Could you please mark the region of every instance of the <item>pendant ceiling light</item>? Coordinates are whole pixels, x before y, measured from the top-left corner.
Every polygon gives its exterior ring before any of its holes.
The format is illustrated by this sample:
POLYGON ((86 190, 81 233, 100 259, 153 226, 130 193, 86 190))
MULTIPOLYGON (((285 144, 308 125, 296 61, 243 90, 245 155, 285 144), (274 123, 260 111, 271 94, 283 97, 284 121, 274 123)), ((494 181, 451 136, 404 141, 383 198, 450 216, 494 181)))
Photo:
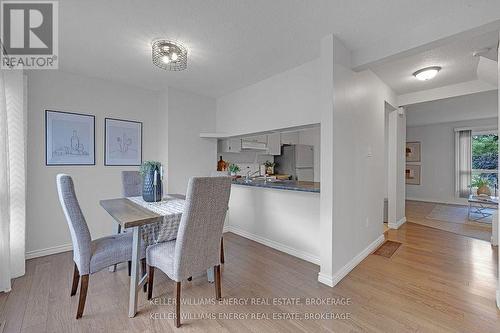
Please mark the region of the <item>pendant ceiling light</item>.
POLYGON ((152 42, 152 60, 155 65, 161 68, 166 70, 177 71, 185 70, 187 67, 187 51, 185 47, 180 43, 164 39, 159 39, 152 42))

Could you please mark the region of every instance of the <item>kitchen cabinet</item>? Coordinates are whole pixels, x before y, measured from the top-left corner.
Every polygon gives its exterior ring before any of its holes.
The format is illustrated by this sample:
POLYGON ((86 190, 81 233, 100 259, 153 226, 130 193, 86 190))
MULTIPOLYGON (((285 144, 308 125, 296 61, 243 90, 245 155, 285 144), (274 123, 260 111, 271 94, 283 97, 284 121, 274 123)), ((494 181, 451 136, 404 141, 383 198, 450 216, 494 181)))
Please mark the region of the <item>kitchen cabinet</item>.
POLYGON ((299 133, 297 132, 283 132, 285 133, 281 133, 281 144, 295 145, 299 144, 299 133))
POLYGON ((231 152, 232 153, 237 153, 241 152, 241 139, 231 138, 229 139, 225 139, 220 141, 219 144, 219 152, 227 153, 231 152))
POLYGON ((272 133, 268 135, 267 136, 267 142, 268 154, 273 155, 280 155, 281 153, 281 137, 280 133, 272 133))
POLYGON ((244 137, 243 140, 249 142, 262 143, 266 145, 268 140, 267 135, 258 135, 256 136, 244 137))

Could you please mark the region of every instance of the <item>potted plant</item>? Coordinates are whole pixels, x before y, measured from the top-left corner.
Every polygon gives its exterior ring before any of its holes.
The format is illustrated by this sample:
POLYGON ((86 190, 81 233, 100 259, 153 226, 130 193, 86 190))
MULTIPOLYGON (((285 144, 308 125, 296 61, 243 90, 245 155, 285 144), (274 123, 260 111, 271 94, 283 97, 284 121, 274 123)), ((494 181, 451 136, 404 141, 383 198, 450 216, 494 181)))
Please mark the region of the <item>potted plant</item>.
POLYGON ((266 174, 269 175, 273 175, 274 173, 274 168, 276 165, 276 163, 275 162, 271 162, 267 160, 266 161, 264 164, 264 165, 266 169, 266 174))
POLYGON ((229 165, 229 169, 228 167, 231 176, 236 176, 239 171, 241 170, 240 167, 236 164, 233 163, 229 165))
POLYGON ((477 195, 484 195, 491 196, 491 191, 489 187, 489 180, 485 177, 481 177, 480 176, 473 178, 472 185, 472 186, 477 188, 477 195))
POLYGON ((144 161, 140 168, 140 173, 143 178, 143 190, 142 194, 145 201, 150 202, 161 201, 162 197, 162 190, 163 168, 160 162, 156 161, 144 161))

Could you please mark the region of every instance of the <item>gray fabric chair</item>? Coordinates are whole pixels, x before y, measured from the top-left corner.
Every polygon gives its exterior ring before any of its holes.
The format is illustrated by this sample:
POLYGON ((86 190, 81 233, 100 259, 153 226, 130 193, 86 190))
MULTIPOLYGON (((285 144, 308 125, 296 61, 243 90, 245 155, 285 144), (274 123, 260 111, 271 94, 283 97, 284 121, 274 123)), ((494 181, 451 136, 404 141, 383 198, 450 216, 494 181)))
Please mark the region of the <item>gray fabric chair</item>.
MULTIPOLYGON (((231 178, 227 171, 214 171, 211 173, 211 177, 227 177, 231 178)), ((225 255, 223 241, 223 236, 221 237, 220 254, 220 260, 221 264, 224 264, 225 262, 225 255)), ((226 216, 225 221, 227 218, 227 213, 226 216)))
POLYGON ((154 268, 160 268, 168 277, 176 282, 176 326, 180 327, 180 303, 181 281, 213 267, 215 271, 215 282, 216 298, 221 299, 220 256, 219 258, 220 242, 231 189, 231 179, 227 177, 193 177, 189 181, 184 211, 181 220, 176 240, 156 244, 148 247, 146 253, 146 258, 148 269, 149 286, 148 291, 148 299, 151 299, 153 286, 154 268))
MULTIPOLYGON (((78 287, 78 283, 81 276, 79 303, 76 318, 81 318, 84 310, 89 279, 89 275, 97 272, 112 265, 129 261, 132 257, 132 233, 115 235, 92 240, 86 221, 82 212, 75 193, 73 181, 69 175, 61 174, 57 174, 57 189, 60 202, 69 227, 73 248, 73 260, 75 264, 71 292, 71 296, 75 295, 78 287)), ((142 258, 145 258, 145 250, 143 249, 142 258)))
MULTIPOLYGON (((143 188, 142 178, 139 171, 121 171, 122 189, 122 197, 129 197, 142 196, 142 186, 143 188)), ((118 235, 122 232, 121 224, 118 224, 116 230, 118 235)), ((131 262, 128 262, 128 275, 131 276, 131 262)), ((110 267, 110 271, 116 271, 116 264, 115 266, 110 267)), ((145 283, 144 287, 145 291, 147 287, 145 283)), ((143 270, 145 269, 143 266, 143 270)))
POLYGON ((141 196, 142 194, 142 178, 140 175, 139 171, 121 171, 122 185, 122 193, 124 197, 128 197, 141 196))

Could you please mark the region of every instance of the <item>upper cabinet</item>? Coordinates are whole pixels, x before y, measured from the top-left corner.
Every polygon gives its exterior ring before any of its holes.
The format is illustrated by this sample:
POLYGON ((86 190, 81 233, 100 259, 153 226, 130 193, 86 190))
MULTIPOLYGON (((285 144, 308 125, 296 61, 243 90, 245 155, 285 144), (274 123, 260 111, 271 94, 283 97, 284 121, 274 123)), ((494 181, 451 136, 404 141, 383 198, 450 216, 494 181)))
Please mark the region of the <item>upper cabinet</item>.
POLYGON ((258 136, 253 136, 241 138, 245 141, 250 142, 251 142, 267 144, 268 141, 267 136, 268 135, 256 135, 258 136))
POLYGON ((284 132, 282 133, 281 134, 281 142, 282 146, 284 144, 294 145, 299 144, 299 133, 297 132, 284 132))
POLYGON ((281 153, 281 137, 280 133, 272 133, 268 135, 267 136, 267 142, 268 154, 273 155, 280 155, 281 153))
POLYGON ((230 138, 228 139, 220 140, 219 143, 219 152, 227 153, 231 152, 232 153, 237 153, 241 152, 241 139, 235 138, 230 138))

